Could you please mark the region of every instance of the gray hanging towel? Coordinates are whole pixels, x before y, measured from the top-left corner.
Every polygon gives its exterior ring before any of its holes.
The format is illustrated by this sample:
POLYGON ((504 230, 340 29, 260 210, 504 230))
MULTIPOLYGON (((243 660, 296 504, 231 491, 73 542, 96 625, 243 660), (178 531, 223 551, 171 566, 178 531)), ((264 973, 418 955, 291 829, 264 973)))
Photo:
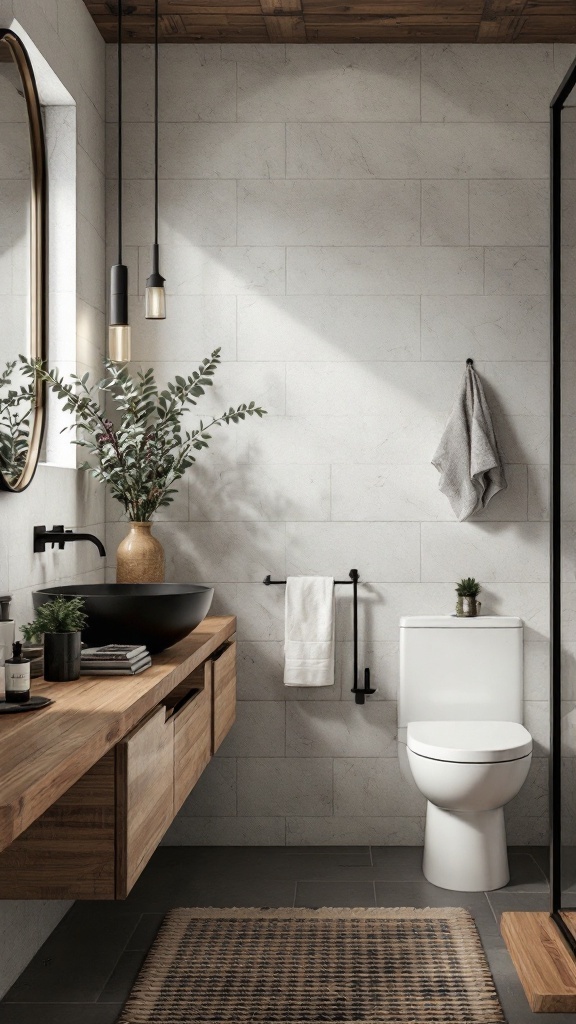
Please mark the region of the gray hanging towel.
POLYGON ((470 360, 466 366, 457 397, 432 463, 440 473, 439 488, 448 498, 455 514, 461 522, 485 508, 494 495, 507 487, 506 479, 490 413, 481 382, 470 360))

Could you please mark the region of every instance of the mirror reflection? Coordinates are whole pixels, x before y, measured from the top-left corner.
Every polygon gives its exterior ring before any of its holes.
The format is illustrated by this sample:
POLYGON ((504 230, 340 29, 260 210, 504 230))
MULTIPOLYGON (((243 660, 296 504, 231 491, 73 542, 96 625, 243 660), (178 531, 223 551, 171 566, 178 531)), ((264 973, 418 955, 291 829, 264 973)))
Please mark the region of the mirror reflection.
POLYGON ((0 469, 5 487, 18 490, 27 473, 31 445, 35 430, 35 389, 32 381, 21 373, 19 355, 34 357, 36 341, 32 334, 35 329, 35 271, 33 258, 34 236, 34 195, 35 186, 31 141, 31 130, 25 84, 22 79, 14 50, 5 37, 0 42, 0 294, 2 305, 0 320, 0 469))

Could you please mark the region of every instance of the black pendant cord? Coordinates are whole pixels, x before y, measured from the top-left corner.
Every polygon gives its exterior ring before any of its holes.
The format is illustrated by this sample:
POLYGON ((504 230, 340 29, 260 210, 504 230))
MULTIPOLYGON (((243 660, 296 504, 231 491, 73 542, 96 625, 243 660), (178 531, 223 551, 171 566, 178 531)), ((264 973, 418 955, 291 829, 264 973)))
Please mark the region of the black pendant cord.
POLYGON ((117 160, 118 182, 118 201, 117 205, 118 225, 118 257, 117 261, 118 265, 122 265, 122 150, 122 55, 121 51, 122 41, 122 8, 123 0, 118 0, 117 31, 117 78, 118 138, 118 149, 117 160))
POLYGON ((154 111, 155 130, 154 139, 154 159, 155 169, 154 192, 154 244, 158 247, 159 201, 158 174, 159 164, 159 0, 155 0, 155 34, 154 51, 155 73, 154 84, 155 82, 154 111))
POLYGON ((130 331, 128 317, 128 269, 123 263, 122 247, 123 249, 123 136, 122 99, 123 95, 122 82, 122 54, 123 0, 117 0, 117 220, 117 240, 118 248, 116 264, 110 269, 109 335, 109 357, 111 361, 125 363, 130 360, 130 331))
POLYGON ((165 319, 164 279, 160 273, 159 266, 159 0, 155 0, 154 8, 155 14, 154 39, 154 239, 152 247, 152 262, 151 273, 146 281, 146 317, 150 319, 165 319))

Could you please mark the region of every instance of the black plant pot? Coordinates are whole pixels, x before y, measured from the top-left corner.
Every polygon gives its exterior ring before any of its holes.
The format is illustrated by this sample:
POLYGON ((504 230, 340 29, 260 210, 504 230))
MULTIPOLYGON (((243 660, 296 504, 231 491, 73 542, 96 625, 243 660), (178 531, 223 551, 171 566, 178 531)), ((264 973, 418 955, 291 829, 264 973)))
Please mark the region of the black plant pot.
POLYGON ((81 654, 81 632, 56 633, 44 633, 44 680, 56 682, 65 682, 77 680, 80 676, 81 654))

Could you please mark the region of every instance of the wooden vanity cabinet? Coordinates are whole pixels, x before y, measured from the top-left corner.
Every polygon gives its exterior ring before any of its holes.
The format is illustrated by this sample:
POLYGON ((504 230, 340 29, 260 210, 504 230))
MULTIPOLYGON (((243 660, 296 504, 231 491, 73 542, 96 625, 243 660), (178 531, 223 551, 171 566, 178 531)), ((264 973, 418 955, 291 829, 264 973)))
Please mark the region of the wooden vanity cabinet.
POLYGON ((116 746, 116 898, 124 898, 131 889, 165 834, 174 817, 174 731, 172 719, 167 719, 165 706, 161 705, 116 746))
POLYGON ((234 721, 236 696, 236 643, 231 637, 179 683, 14 841, 0 853, 0 899, 122 899, 127 896, 234 721))
POLYGON ((173 716, 174 738, 174 816, 178 813, 186 799, 194 787, 211 758, 212 706, 211 660, 201 669, 203 686, 193 692, 191 696, 177 708, 173 716))
POLYGON ((231 641, 215 654, 206 667, 211 669, 213 701, 212 728, 212 753, 216 752, 235 721, 236 717, 236 660, 237 654, 235 641, 231 641))

